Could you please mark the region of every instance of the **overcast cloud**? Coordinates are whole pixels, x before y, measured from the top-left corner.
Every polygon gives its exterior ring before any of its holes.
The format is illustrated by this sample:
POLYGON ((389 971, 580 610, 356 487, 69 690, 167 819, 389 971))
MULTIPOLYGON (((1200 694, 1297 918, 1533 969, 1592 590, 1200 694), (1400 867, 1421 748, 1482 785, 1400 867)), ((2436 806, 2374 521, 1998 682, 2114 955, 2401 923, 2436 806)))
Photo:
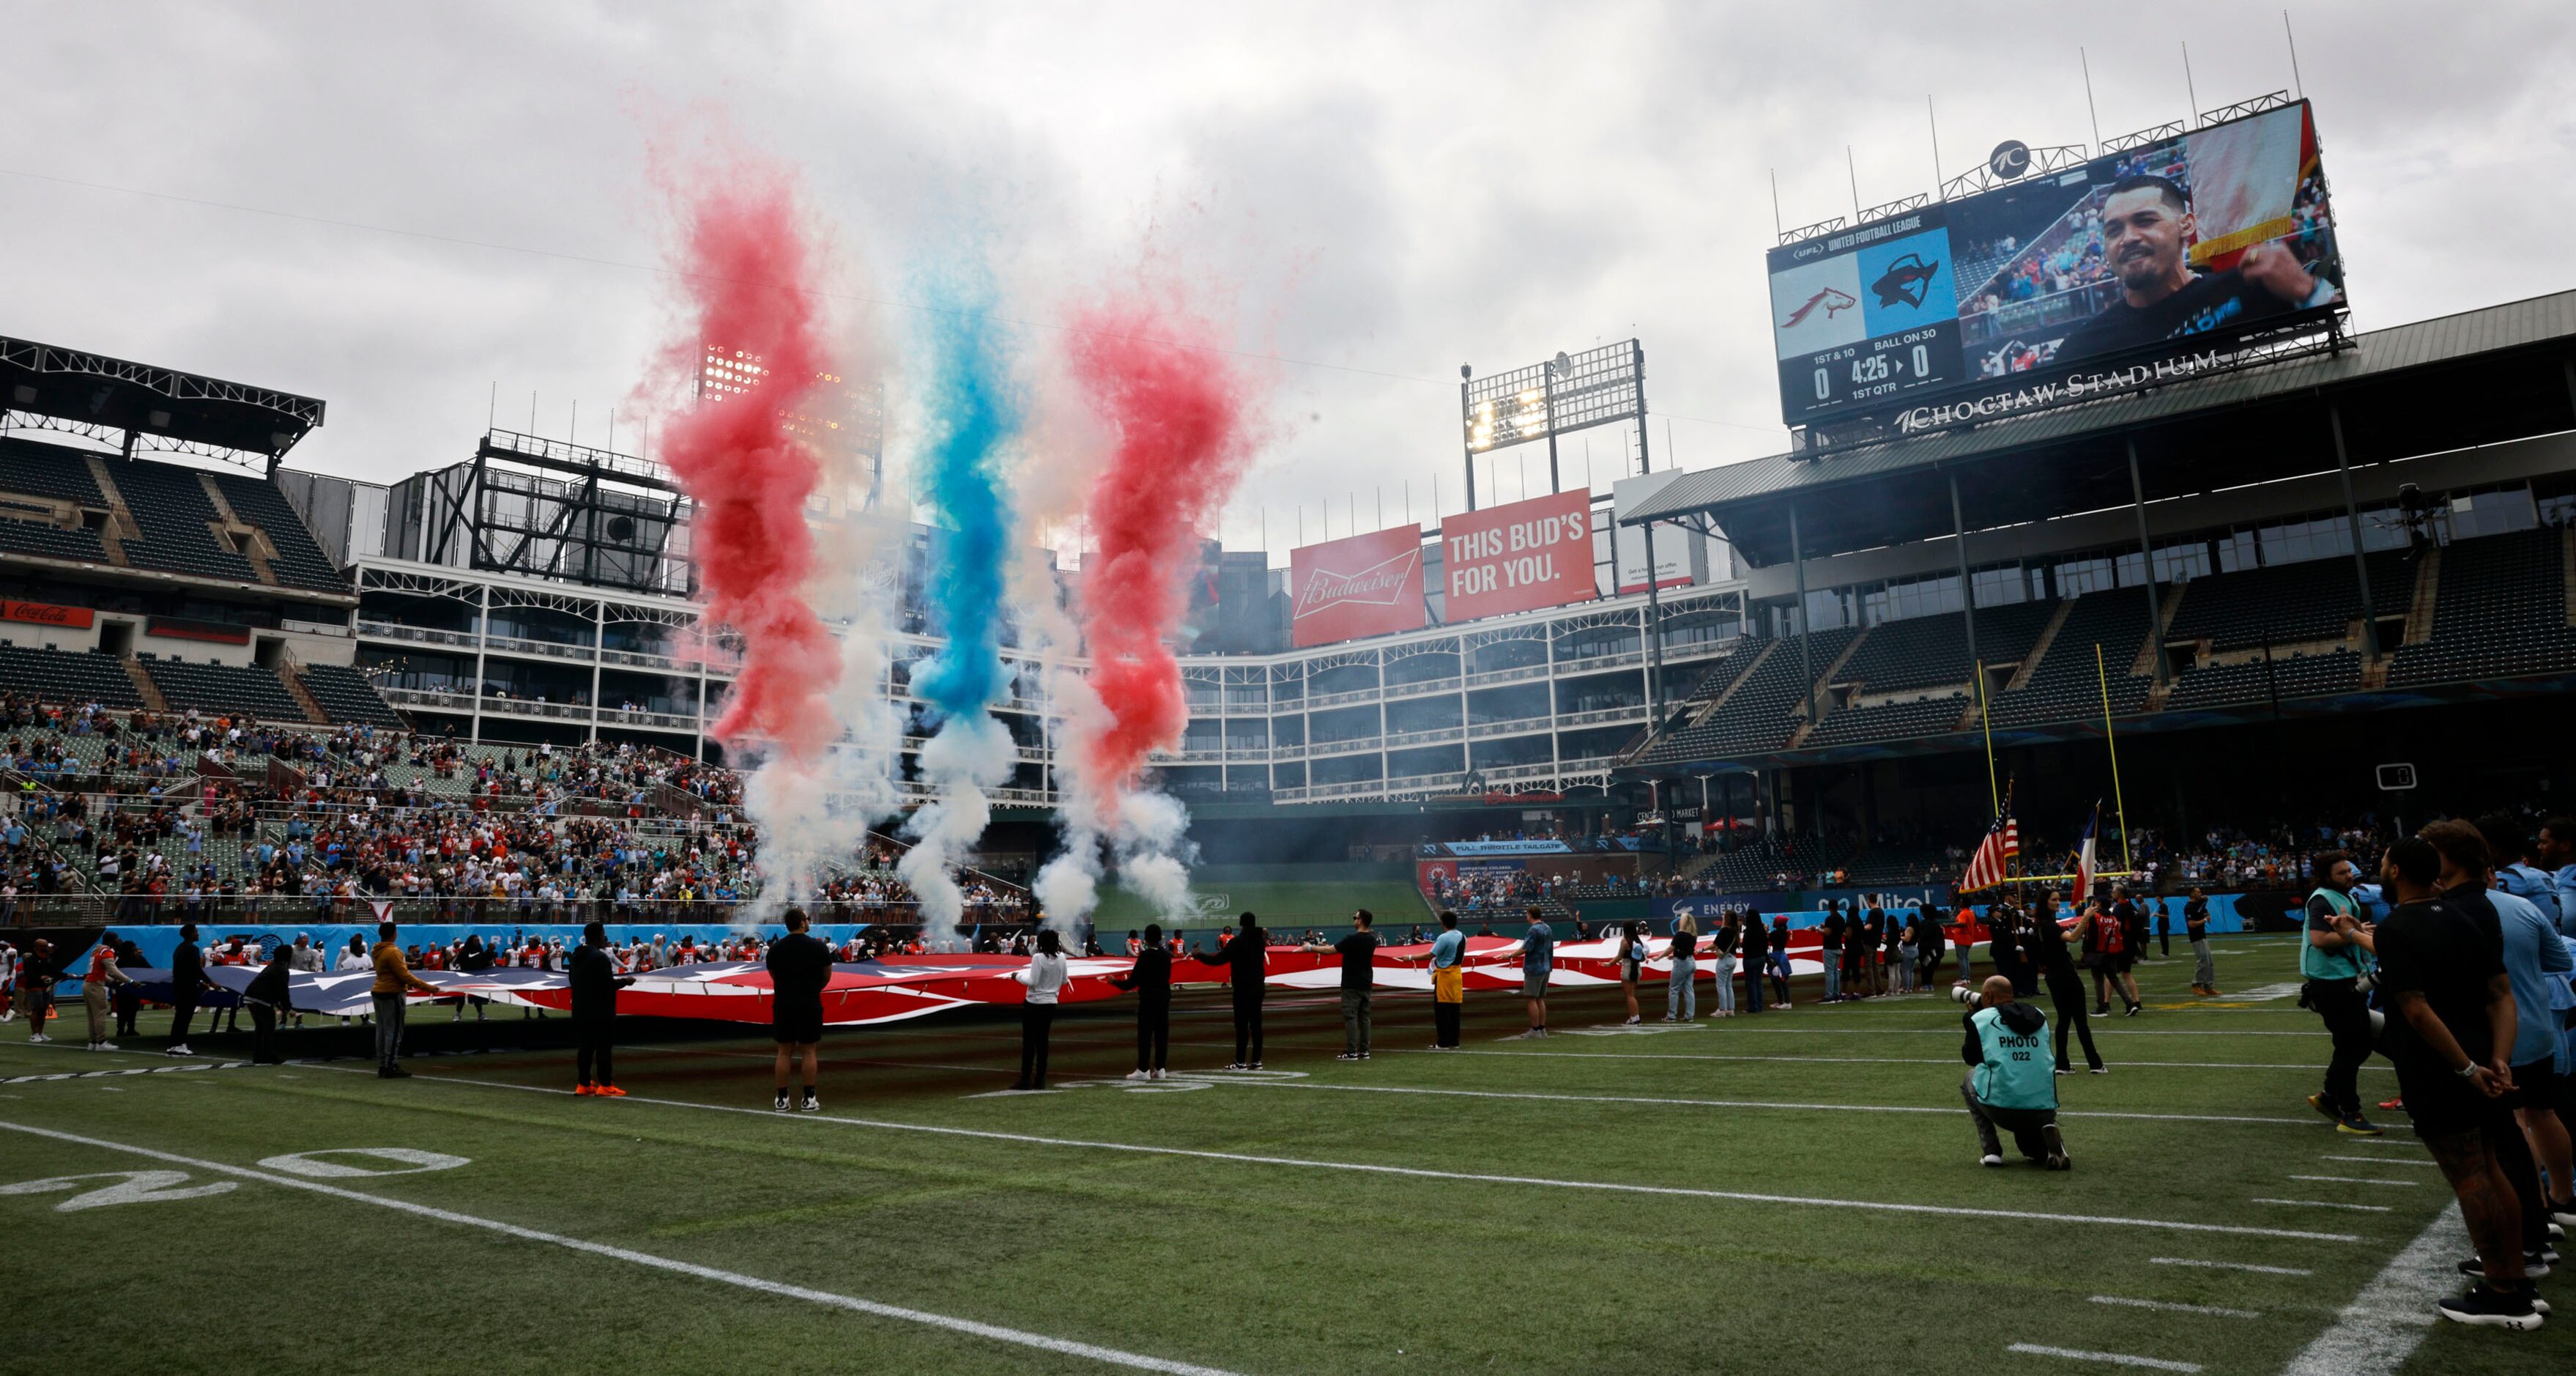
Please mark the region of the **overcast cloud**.
MULTIPOLYGON (((1254 544, 1263 516, 1282 560, 1302 507, 1307 538, 1378 518, 1460 502, 1456 368, 1502 369, 1634 334, 1646 341, 1656 465, 1704 466, 1782 449, 1761 255, 1773 240, 1772 169, 1788 224, 1852 212, 1853 175, 1867 204, 1931 188, 1925 96, 1937 103, 1943 169, 1956 175, 2006 137, 2046 146, 2092 138, 2078 48, 2088 52, 2101 133, 2114 135, 2188 114, 2183 49, 2202 109, 2294 85, 2278 6, 1876 3, 1163 6, 548 4, 526 5, 0 4, 10 50, 0 180, 0 331, 324 397, 330 421, 293 455, 296 465, 383 481, 470 454, 497 384, 501 423, 537 429, 598 444, 647 363, 668 304, 659 258, 646 143, 708 111, 807 174, 856 290, 899 300, 908 269, 971 233, 989 242, 1023 316, 1041 323, 1134 258, 1144 235, 1234 295, 1246 350, 1273 354, 1275 441, 1222 532, 1230 546, 1254 544), (486 248, 98 189, 111 186, 504 246, 486 248)), ((2562 227, 2576 218, 2575 8, 2535 3, 2305 5, 2292 9, 2305 91, 2315 102, 2359 327, 2378 328, 2576 286, 2562 227)), ((1633 452, 1610 430, 1590 437, 1590 470, 1602 487, 1633 452)), ((906 322, 898 305, 863 323, 898 349, 906 322)), ((1520 454, 1504 453, 1499 495, 1519 496, 1520 454)))

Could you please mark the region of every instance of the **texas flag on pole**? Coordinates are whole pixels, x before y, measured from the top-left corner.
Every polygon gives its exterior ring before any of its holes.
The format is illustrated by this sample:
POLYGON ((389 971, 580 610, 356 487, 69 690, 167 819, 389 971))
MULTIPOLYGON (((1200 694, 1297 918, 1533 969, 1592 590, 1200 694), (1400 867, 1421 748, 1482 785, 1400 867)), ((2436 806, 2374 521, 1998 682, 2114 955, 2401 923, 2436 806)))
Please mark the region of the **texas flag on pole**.
POLYGON ((2097 801, 2084 832, 2078 856, 2074 900, 2080 906, 2093 894, 2096 870, 2096 838, 2098 830, 2099 807, 2097 801))

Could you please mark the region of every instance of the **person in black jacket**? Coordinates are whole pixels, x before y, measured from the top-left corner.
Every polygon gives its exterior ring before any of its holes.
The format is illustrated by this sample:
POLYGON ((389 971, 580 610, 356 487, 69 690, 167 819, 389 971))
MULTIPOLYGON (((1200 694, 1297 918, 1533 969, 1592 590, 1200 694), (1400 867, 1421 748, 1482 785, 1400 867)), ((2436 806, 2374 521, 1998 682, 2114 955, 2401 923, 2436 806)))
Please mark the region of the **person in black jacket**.
POLYGON ((1763 1009, 1763 981, 1767 972, 1770 943, 1770 930, 1757 913, 1745 913, 1742 940, 1742 967, 1745 987, 1744 1011, 1749 1015, 1758 1015, 1763 1009))
POLYGON ((2080 1039, 2091 1073, 2108 1073, 2091 1037, 2083 981, 2058 924, 2054 899, 2044 896, 2037 901, 2025 939, 2034 945, 2037 965, 2057 1014, 2055 1041, 2056 1073, 2072 1074, 2067 1055, 2067 1037, 2070 1026, 2080 1039))
POLYGON ((172 1030, 165 1053, 172 1056, 188 1056, 193 1054, 187 1040, 201 991, 219 989, 204 973, 201 947, 197 944, 198 928, 194 923, 181 925, 170 963, 173 1009, 172 1030))
POLYGON ((822 993, 830 978, 832 961, 829 948, 806 932, 808 917, 801 908, 790 908, 783 917, 788 933, 770 945, 765 961, 772 985, 773 1038, 776 1044, 774 1109, 818 1111, 819 1043, 823 1020, 822 993), (801 1060, 802 1103, 791 1104, 789 1088, 790 1067, 801 1060))
POLYGON ((254 1023, 253 1064, 284 1064, 283 1058, 277 1054, 275 1036, 279 1012, 290 1007, 290 983, 293 971, 291 947, 280 942, 271 952, 268 963, 245 989, 239 1004, 250 1007, 254 1023))
MULTIPOLYGON (((478 934, 469 934, 460 950, 456 968, 464 974, 485 974, 494 966, 493 958, 478 934)), ((484 1021, 488 999, 470 995, 458 1000, 452 1021, 461 1021, 466 1007, 470 1004, 476 1013, 478 1022, 484 1021)))
POLYGON ((1252 912, 1241 913, 1241 925, 1235 936, 1222 948, 1215 960, 1203 962, 1228 965, 1235 1036, 1235 1058, 1227 1070, 1261 1070, 1263 1049, 1263 1003, 1266 974, 1266 937, 1252 912))
POLYGON ((613 1084, 613 1031, 617 990, 635 983, 633 976, 618 976, 607 950, 607 940, 603 924, 593 920, 583 927, 582 942, 569 958, 570 1009, 578 1040, 576 1096, 624 1097, 625 1092, 613 1084))
POLYGON ((1127 1076, 1131 1080, 1162 1080, 1166 1075, 1169 1041, 1171 982, 1171 957, 1158 924, 1149 924, 1129 974, 1110 978, 1117 988, 1134 992, 1138 995, 1136 1069, 1127 1076))

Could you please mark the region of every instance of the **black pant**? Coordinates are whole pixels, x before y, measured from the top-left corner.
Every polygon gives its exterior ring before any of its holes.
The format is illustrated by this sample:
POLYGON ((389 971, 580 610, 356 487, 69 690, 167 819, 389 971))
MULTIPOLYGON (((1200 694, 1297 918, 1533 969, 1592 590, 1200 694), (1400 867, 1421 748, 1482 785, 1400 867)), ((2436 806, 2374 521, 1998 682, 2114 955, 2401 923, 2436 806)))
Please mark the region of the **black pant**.
POLYGON ((1235 1039, 1235 1063, 1247 1065, 1263 1060, 1263 1004, 1260 991, 1256 989, 1249 998, 1238 992, 1233 1001, 1233 1016, 1235 1039))
POLYGON ((1460 1027, 1463 1004, 1435 1000, 1433 1007, 1435 1022, 1435 1044, 1444 1047, 1454 1047, 1460 1045, 1460 1027))
POLYGON ((1043 1089, 1048 1069, 1049 1037, 1057 1005, 1051 1004, 1028 1003, 1023 1005, 1020 1088, 1043 1089))
POLYGON ((613 1085, 613 1060, 612 1023, 603 1020, 597 1022, 585 1021, 577 1025, 577 1083, 589 1085, 613 1085))
POLYGON ((136 1022, 140 1011, 141 995, 131 982, 117 987, 111 994, 117 1035, 130 1036, 137 1035, 136 1022))
POLYGON ((251 1009, 254 1025, 253 1063, 282 1063, 282 1058, 277 1055, 275 1032, 277 1019, 277 1008, 264 1004, 252 1004, 251 1009))
POLYGON ((182 1045, 186 1042, 197 1005, 192 1000, 174 1001, 172 1029, 169 1041, 174 1045, 182 1045))
MULTIPOLYGON (((2483 1130, 2491 1150, 2520 1199, 2525 1250, 2538 1250, 2548 1244, 2548 1203, 2540 1178, 2537 1160, 2531 1152, 2528 1139, 2516 1119, 2504 1119, 2483 1130)), ((2526 1107, 2549 1111, 2548 1092, 2535 1096, 2530 1088, 2548 1083, 2550 1062, 2545 1060, 2530 1065, 2513 1067, 2518 1090, 2507 1099, 2516 1108, 2526 1107)))
POLYGON ((2306 1005, 2320 1015, 2333 1039, 2331 1059, 2325 1074, 2324 1093, 2328 1101, 2345 1116, 2360 1116, 2360 1107, 2357 1074, 2372 1052, 2368 1003, 2352 981, 2311 979, 2304 984, 2306 1005))
POLYGON ((2053 970, 2047 973, 2048 991, 2057 1012, 2055 1056, 2057 1070, 2071 1069, 2067 1056, 2067 1040, 2070 1028, 2080 1040, 2089 1068, 2098 1069, 2104 1065, 2091 1036, 2084 988, 2069 966, 2062 972, 2053 970))
POLYGON ((1136 1069, 1141 1070, 1164 1070, 1167 1066, 1170 1028, 1169 1023, 1170 1011, 1168 1001, 1139 1002, 1136 1032, 1136 1069))

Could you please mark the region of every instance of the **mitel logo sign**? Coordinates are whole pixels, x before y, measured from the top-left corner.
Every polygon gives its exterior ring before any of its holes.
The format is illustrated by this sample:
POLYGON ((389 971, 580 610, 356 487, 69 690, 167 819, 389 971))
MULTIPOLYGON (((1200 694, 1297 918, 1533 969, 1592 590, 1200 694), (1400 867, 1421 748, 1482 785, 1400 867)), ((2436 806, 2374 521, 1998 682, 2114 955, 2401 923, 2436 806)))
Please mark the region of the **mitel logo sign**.
POLYGON ((1414 524, 1291 551, 1292 638, 1295 645, 1304 646, 1419 628, 1425 624, 1420 526, 1414 524))

